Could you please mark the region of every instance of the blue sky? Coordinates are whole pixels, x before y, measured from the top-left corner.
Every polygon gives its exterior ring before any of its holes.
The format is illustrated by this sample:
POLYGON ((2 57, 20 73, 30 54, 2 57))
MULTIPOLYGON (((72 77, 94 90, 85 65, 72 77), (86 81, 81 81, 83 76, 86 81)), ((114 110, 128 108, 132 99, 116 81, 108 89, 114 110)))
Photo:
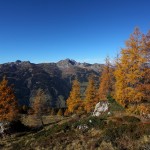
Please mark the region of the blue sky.
POLYGON ((28 60, 35 63, 46 62, 55 62, 67 58, 74 59, 78 61, 93 63, 98 62, 102 63, 107 55, 113 58, 115 57, 120 48, 124 46, 124 42, 129 38, 129 36, 137 25, 144 34, 150 29, 150 0, 0 0, 0 63, 10 62, 18 60, 28 60))

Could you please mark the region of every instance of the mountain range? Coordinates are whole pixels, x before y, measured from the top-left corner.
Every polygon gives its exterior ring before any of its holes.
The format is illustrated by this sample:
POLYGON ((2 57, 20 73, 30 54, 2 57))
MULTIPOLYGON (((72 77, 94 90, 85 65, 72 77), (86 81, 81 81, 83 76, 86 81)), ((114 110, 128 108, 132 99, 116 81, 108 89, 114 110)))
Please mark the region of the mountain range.
POLYGON ((17 60, 16 62, 12 62, 1 64, 0 65, 0 79, 1 81, 4 75, 7 77, 9 85, 13 84, 14 88, 15 94, 20 105, 26 105, 30 106, 34 100, 38 89, 42 89, 43 90, 45 94, 45 98, 43 98, 44 103, 48 106, 51 107, 55 107, 59 108, 66 107, 66 100, 70 93, 72 80, 77 79, 80 81, 81 85, 81 92, 84 97, 84 92, 87 85, 88 79, 89 76, 93 74, 96 79, 96 81, 99 81, 99 77, 102 71, 103 65, 104 64, 98 64, 80 63, 75 61, 75 60, 66 59, 60 61, 56 63, 43 63, 35 64, 28 61, 23 61, 17 60))

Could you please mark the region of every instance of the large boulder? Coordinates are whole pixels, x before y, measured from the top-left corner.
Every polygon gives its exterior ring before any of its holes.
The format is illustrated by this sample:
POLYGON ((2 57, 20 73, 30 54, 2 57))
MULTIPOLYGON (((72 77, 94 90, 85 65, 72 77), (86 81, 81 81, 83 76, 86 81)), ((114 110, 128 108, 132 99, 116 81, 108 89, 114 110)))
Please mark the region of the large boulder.
POLYGON ((104 113, 109 111, 109 105, 108 101, 100 101, 100 102, 96 104, 93 114, 93 116, 97 116, 97 117, 103 114, 104 113))

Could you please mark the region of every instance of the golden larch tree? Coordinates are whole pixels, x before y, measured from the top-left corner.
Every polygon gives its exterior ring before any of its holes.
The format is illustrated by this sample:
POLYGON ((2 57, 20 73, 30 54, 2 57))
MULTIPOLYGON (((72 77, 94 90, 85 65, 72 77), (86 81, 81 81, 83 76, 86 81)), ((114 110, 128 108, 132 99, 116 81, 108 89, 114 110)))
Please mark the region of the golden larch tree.
POLYGON ((86 87, 85 98, 84 103, 85 107, 84 107, 86 112, 88 113, 92 111, 93 110, 94 110, 95 105, 98 101, 97 89, 95 81, 93 76, 90 76, 89 79, 87 89, 86 87))
POLYGON ((138 86, 139 86, 144 75, 143 65, 145 64, 146 60, 144 56, 143 47, 141 43, 142 43, 142 35, 139 30, 137 27, 134 32, 130 37, 130 38, 126 43, 126 48, 122 49, 121 51, 121 55, 116 64, 116 66, 115 73, 114 73, 116 81, 115 86, 115 98, 118 102, 124 106, 127 106, 132 103, 132 104, 136 104, 142 101, 144 97, 144 93, 141 90, 140 91, 138 86))
POLYGON ((45 94, 42 89, 38 89, 34 99, 33 106, 34 113, 38 119, 40 119, 42 126, 44 126, 43 120, 42 117, 44 109, 44 107, 45 101, 44 103, 45 98, 45 94))
POLYGON ((0 121, 10 121, 10 122, 15 120, 17 118, 18 114, 18 106, 16 98, 14 94, 14 92, 12 86, 8 86, 8 81, 5 76, 4 78, 3 76, 3 80, 0 83, 0 121))
POLYGON ((143 75, 143 77, 139 85, 138 84, 138 89, 142 91, 144 94, 144 101, 146 101, 150 102, 150 31, 145 35, 143 35, 142 41, 142 45, 143 55, 145 59, 145 63, 143 64, 143 68, 142 68, 144 72, 143 75))
POLYGON ((102 74, 100 78, 100 82, 98 94, 99 94, 99 99, 102 100, 107 100, 107 96, 112 94, 114 83, 114 76, 113 72, 114 70, 112 65, 111 65, 109 57, 107 57, 105 61, 105 64, 103 69, 102 74))
POLYGON ((79 84, 78 80, 74 80, 72 85, 72 89, 69 96, 67 100, 67 105, 68 109, 67 109, 69 113, 75 113, 77 114, 83 111, 83 101, 81 100, 80 87, 80 82, 79 84))
POLYGON ((136 107, 135 111, 144 117, 147 117, 150 113, 150 31, 145 35, 143 35, 142 40, 142 45, 143 57, 145 58, 145 62, 142 67, 143 73, 144 71, 140 84, 137 85, 137 89, 141 92, 143 93, 143 103, 139 103, 136 107))

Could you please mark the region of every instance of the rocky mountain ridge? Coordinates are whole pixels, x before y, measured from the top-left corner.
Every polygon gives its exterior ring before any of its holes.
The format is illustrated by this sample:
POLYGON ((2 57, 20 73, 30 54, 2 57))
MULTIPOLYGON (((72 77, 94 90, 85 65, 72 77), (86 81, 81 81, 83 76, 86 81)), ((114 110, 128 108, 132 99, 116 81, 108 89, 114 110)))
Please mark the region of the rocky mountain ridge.
POLYGON ((80 63, 73 60, 67 59, 60 61, 56 63, 45 63, 35 64, 28 61, 22 61, 18 60, 15 62, 0 64, 0 81, 5 74, 9 82, 9 84, 14 84, 14 87, 15 93, 20 105, 31 105, 34 100, 36 93, 39 88, 42 89, 45 93, 45 100, 44 100, 47 105, 47 106, 54 107, 66 107, 65 102, 69 94, 71 87, 71 81, 76 78, 82 83, 85 85, 83 87, 82 85, 83 90, 88 80, 88 77, 93 74, 97 79, 98 79, 104 65, 100 64, 96 64, 80 63))

